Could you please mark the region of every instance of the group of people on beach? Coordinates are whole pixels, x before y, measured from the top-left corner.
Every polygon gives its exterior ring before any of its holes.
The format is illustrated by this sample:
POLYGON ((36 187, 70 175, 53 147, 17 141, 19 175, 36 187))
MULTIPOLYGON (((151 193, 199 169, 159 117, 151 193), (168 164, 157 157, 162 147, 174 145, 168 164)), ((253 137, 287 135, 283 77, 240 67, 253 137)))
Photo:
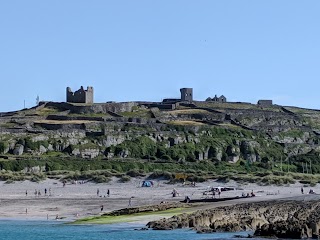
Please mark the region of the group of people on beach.
MULTIPOLYGON (((105 196, 109 197, 110 197, 110 189, 107 189, 107 194, 105 195, 104 194, 103 197, 107 197, 105 196)), ((100 196, 100 189, 98 188, 96 193, 98 197, 102 197, 102 196, 101 194, 100 196)))
MULTIPOLYGON (((44 196, 50 196, 52 195, 51 188, 47 189, 46 187, 44 190, 44 196)), ((34 193, 35 197, 39 197, 43 194, 41 194, 41 190, 39 190, 35 189, 34 193)), ((28 190, 25 191, 25 195, 27 198, 28 194, 28 190)))
POLYGON ((256 196, 254 192, 253 191, 252 189, 251 193, 247 193, 247 194, 243 192, 242 195, 243 198, 251 197, 255 197, 256 196))
MULTIPOLYGON (((310 189, 309 192, 309 194, 316 194, 313 189, 310 189)), ((304 190, 302 186, 301 189, 301 193, 304 194, 304 190)))
POLYGON ((212 198, 216 198, 216 193, 220 199, 221 193, 221 188, 216 188, 212 187, 211 190, 213 196, 212 197, 212 198))

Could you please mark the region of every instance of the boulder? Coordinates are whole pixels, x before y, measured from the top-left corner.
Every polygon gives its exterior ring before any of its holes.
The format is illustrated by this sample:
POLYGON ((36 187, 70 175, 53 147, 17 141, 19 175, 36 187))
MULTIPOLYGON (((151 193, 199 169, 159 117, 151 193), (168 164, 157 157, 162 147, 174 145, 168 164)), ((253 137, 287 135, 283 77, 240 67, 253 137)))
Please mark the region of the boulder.
POLYGON ((24 151, 24 146, 21 144, 16 144, 13 150, 13 154, 16 155, 22 155, 24 151))
POLYGON ((46 153, 47 151, 47 149, 42 145, 40 145, 39 150, 40 154, 46 153))

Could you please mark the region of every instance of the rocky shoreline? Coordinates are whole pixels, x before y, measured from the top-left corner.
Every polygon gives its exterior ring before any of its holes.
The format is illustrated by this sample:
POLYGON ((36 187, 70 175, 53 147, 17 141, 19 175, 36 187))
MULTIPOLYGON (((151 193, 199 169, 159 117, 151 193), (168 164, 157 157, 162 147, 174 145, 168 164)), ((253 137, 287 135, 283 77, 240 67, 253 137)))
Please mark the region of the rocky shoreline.
POLYGON ((319 197, 313 198, 308 197, 298 200, 287 200, 267 201, 252 203, 247 203, 215 208, 204 210, 200 210, 190 214, 181 214, 168 219, 163 219, 156 221, 149 222, 147 226, 155 230, 165 230, 181 228, 191 228, 201 233, 214 232, 231 232, 251 230, 255 231, 254 236, 260 236, 286 238, 316 238, 320 237, 320 204, 319 197))

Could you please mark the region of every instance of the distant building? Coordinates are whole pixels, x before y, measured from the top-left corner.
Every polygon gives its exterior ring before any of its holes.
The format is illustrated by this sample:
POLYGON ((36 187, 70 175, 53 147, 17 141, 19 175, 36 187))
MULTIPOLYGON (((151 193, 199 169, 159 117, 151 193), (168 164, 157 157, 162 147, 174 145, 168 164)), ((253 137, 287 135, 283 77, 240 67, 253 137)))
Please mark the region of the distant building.
POLYGON ((193 100, 193 88, 182 88, 180 89, 181 97, 181 101, 185 101, 192 102, 193 100))
POLYGON ((205 100, 208 101, 219 102, 220 103, 227 102, 227 98, 223 95, 222 95, 219 97, 218 98, 216 94, 215 97, 211 98, 209 97, 205 100))
POLYGON ((66 92, 66 101, 72 103, 85 103, 92 104, 93 102, 93 87, 87 87, 87 91, 86 89, 85 91, 82 85, 81 88, 78 90, 74 92, 73 93, 70 87, 67 87, 66 92))
POLYGON ((273 105, 273 101, 271 100, 259 100, 257 104, 262 107, 268 107, 273 105))

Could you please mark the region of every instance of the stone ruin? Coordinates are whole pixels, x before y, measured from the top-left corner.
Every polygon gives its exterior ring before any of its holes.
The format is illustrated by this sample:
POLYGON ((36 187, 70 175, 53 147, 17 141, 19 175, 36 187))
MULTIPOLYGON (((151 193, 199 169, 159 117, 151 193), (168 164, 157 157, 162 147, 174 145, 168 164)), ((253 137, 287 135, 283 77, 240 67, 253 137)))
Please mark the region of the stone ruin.
POLYGON ((192 102, 193 100, 193 89, 191 88, 182 88, 180 89, 181 97, 181 101, 183 101, 192 102))
POLYGON ((262 107, 269 107, 273 105, 273 101, 271 100, 259 100, 257 104, 258 105, 262 107))
POLYGON ((227 102, 227 98, 223 95, 222 95, 219 97, 218 98, 216 94, 213 98, 208 97, 206 100, 206 101, 217 102, 224 103, 222 102, 227 102))
POLYGON ((81 88, 78 90, 74 92, 72 91, 70 87, 67 87, 66 92, 66 101, 70 103, 78 103, 93 104, 93 87, 87 87, 87 91, 86 89, 85 91, 82 85, 81 88))

